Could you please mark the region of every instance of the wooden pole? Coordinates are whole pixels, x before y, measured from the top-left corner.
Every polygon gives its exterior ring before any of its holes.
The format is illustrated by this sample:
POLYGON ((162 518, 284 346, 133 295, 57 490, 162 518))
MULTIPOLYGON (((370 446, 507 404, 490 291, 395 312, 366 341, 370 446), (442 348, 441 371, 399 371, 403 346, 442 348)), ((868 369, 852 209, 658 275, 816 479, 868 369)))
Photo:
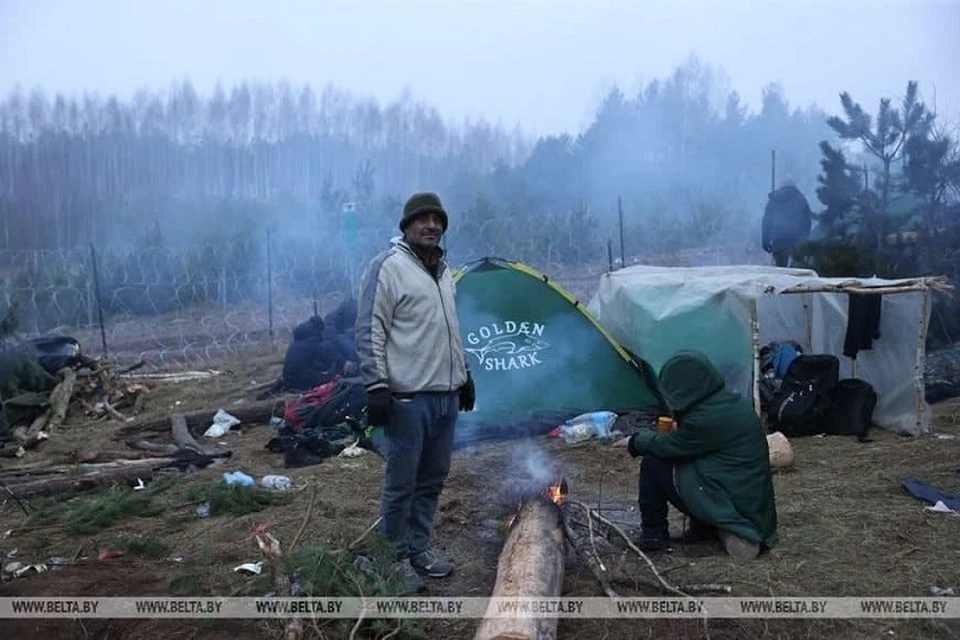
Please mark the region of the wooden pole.
POLYGON ((97 311, 103 351, 104 356, 108 355, 107 343, 105 333, 105 327, 103 314, 101 293, 99 280, 98 269, 96 254, 94 245, 91 242, 90 247, 94 286, 94 293, 96 301, 97 311))
POLYGON ((619 226, 620 252, 621 254, 621 269, 626 267, 625 255, 624 234, 623 212, 621 198, 618 194, 618 204, 619 226))
POLYGON ((554 598, 560 596, 564 577, 565 541, 562 509, 551 501, 539 496, 527 500, 516 515, 499 558, 497 576, 490 603, 473 640, 491 640, 496 639, 527 640, 556 638, 557 618, 531 616, 521 611, 499 612, 498 600, 516 598, 554 598))

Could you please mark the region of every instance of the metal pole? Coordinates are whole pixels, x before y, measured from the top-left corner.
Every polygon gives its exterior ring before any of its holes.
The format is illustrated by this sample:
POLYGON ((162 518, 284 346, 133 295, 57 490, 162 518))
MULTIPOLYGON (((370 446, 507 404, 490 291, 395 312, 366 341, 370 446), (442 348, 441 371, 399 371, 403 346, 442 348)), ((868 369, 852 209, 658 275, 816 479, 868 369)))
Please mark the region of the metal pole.
POLYGON ((619 229, 621 260, 621 269, 626 267, 625 257, 624 238, 623 212, 621 198, 618 194, 619 229))
POLYGON ((96 253, 93 243, 90 243, 90 249, 92 266, 94 283, 94 293, 96 301, 98 315, 98 319, 104 356, 108 356, 108 351, 102 305, 96 253))
POLYGON ((608 272, 613 272, 612 242, 609 238, 608 241, 608 272))
POLYGON ((268 293, 268 312, 269 334, 272 340, 274 336, 273 317, 272 272, 271 245, 270 232, 269 227, 267 230, 267 261, 268 293))
POLYGON ((771 152, 771 192, 776 190, 776 153, 774 148, 771 152))

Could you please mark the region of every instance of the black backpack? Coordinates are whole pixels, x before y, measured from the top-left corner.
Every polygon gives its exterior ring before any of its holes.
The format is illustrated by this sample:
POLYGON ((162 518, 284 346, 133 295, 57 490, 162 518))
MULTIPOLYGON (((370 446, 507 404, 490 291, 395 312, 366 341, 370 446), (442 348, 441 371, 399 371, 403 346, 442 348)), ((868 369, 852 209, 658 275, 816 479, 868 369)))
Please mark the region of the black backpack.
POLYGON ((878 395, 870 383, 856 378, 851 378, 838 381, 834 395, 834 406, 831 416, 828 433, 832 435, 856 435, 861 442, 869 442, 868 433, 873 426, 873 415, 878 399, 878 395))
POLYGON ((828 432, 832 429, 835 403, 835 392, 839 382, 839 359, 831 355, 802 355, 795 358, 791 363, 780 386, 771 402, 768 417, 773 430, 782 432, 787 437, 809 436, 828 432))

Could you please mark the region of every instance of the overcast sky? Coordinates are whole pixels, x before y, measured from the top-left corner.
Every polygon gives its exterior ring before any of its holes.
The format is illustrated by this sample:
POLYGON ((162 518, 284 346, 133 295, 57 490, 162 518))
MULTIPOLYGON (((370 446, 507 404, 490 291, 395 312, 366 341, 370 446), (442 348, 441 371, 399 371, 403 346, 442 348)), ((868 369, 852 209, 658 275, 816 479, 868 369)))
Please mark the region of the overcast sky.
POLYGON ((601 96, 615 82, 629 93, 651 78, 665 75, 692 53, 725 71, 731 84, 753 108, 758 104, 763 85, 779 80, 793 106, 816 102, 832 112, 839 109, 838 92, 848 90, 873 113, 880 96, 899 96, 909 79, 917 79, 926 102, 960 123, 960 0, 758 0, 675 0, 660 2, 616 0, 451 0, 441 1, 283 0, 0 0, 0 90, 5 94, 18 83, 26 89, 40 85, 50 93, 90 90, 127 96, 141 86, 165 89, 174 80, 189 77, 204 95, 218 79, 227 85, 242 79, 286 79, 320 88, 330 82, 341 88, 389 102, 406 86, 449 118, 483 117, 539 134, 586 127, 601 96))

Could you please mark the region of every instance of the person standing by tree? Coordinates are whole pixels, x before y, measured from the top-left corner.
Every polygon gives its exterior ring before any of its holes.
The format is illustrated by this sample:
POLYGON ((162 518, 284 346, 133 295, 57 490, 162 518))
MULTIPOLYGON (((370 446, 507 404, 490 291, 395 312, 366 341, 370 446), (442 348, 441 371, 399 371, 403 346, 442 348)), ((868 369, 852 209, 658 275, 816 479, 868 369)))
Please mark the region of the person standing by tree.
POLYGON ((789 267, 791 253, 797 244, 809 237, 812 224, 812 214, 808 202, 801 191, 797 188, 792 180, 786 179, 779 188, 769 194, 768 200, 762 222, 762 246, 765 252, 772 254, 776 267, 789 267))
POLYGON ((423 588, 422 576, 441 578, 453 573, 453 564, 435 556, 428 546, 438 500, 450 468, 454 438, 454 429, 459 411, 473 411, 476 393, 461 339, 455 301, 455 287, 439 241, 448 226, 448 216, 436 194, 422 191, 411 196, 405 204, 399 226, 404 236, 370 262, 361 279, 355 334, 362 378, 366 389, 367 424, 384 428, 386 467, 381 504, 381 533, 394 547, 405 590, 413 594, 423 588))

